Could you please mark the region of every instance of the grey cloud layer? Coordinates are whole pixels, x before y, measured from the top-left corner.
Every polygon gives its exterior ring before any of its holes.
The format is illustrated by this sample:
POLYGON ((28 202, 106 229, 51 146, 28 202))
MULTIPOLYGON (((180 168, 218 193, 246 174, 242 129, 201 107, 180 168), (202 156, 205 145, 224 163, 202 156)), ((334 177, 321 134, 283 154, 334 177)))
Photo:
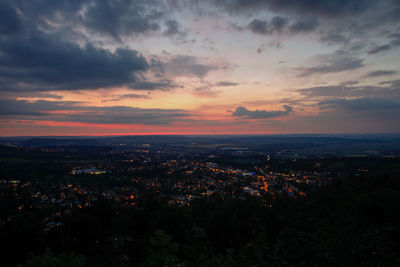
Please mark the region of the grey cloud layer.
POLYGON ((394 132, 398 132, 400 128, 398 113, 400 115, 400 85, 399 80, 393 80, 380 83, 385 86, 363 86, 350 82, 346 84, 305 88, 297 90, 304 98, 295 103, 301 105, 306 104, 319 107, 319 114, 316 116, 298 118, 297 121, 304 125, 308 125, 310 130, 316 129, 318 125, 324 127, 325 131, 336 132, 340 129, 351 132, 383 132, 387 131, 394 132))
MULTIPOLYGON (((4 0, 0 5, 0 83, 0 91, 34 91, 57 90, 92 89, 125 86, 132 89, 144 90, 165 89, 173 87, 173 82, 166 79, 149 81, 144 78, 143 72, 151 71, 163 63, 154 64, 134 49, 120 48, 113 52, 95 46, 87 39, 87 34, 95 33, 121 41, 124 36, 132 36, 155 33, 171 36, 183 34, 183 27, 176 18, 171 17, 172 11, 182 11, 183 4, 171 1, 147 0, 84 0, 80 1, 68 0, 53 1, 49 0, 22 0, 10 1, 4 0), (71 43, 66 36, 73 36, 71 43)), ((257 34, 293 33, 312 32, 320 27, 320 20, 332 17, 361 14, 376 7, 376 2, 371 0, 251 0, 198 1, 197 6, 218 7, 229 11, 242 12, 251 10, 253 14, 265 10, 282 13, 266 19, 255 18, 250 21, 246 28, 257 34)), ((359 68, 364 65, 364 60, 354 56, 336 54, 313 66, 299 68, 300 76, 308 76, 313 74, 337 72, 359 68)), ((174 76, 187 76, 204 77, 209 72, 220 67, 203 63, 193 56, 175 55, 164 66, 174 76)), ((370 48, 369 55, 392 49, 400 44, 398 35, 393 33, 387 37, 392 39, 389 43, 370 48)), ((348 38, 336 31, 324 32, 320 39, 329 42, 344 42, 348 38)), ((385 0, 386 12, 400 10, 400 4, 391 0, 385 0)), ((188 1, 193 5, 194 1, 188 1)))
POLYGON ((360 13, 374 6, 375 1, 371 0, 220 0, 218 1, 210 1, 233 12, 237 12, 249 10, 257 10, 266 8, 277 11, 295 12, 305 14, 317 14, 321 16, 330 16, 328 17, 343 15, 360 13))
POLYGON ((389 99, 377 98, 361 98, 357 99, 335 99, 324 101, 322 101, 318 104, 324 108, 345 109, 349 110, 358 111, 372 111, 374 112, 388 110, 396 110, 400 111, 400 101, 393 100, 389 99))
MULTIPOLYGON (((368 51, 368 54, 372 55, 377 54, 379 54, 393 49, 397 47, 400 47, 400 37, 397 37, 397 38, 393 40, 388 43, 383 45, 379 45, 372 48, 368 51)), ((392 35, 392 37, 398 36, 396 35, 392 35)))
POLYGON ((99 32, 105 33, 118 39, 120 35, 125 35, 150 32, 160 29, 160 26, 157 20, 163 16, 163 12, 157 8, 159 8, 158 3, 150 0, 144 1, 141 0, 137 1, 119 1, 98 0, 94 1, 90 1, 92 5, 86 5, 87 10, 82 18, 83 24, 99 32))
POLYGON ((365 98, 363 97, 373 98, 400 99, 400 84, 396 81, 387 81, 384 83, 389 85, 389 87, 377 86, 353 86, 343 85, 321 86, 314 87, 295 90, 299 93, 304 96, 309 100, 318 100, 322 98, 328 99, 341 98, 365 98))
POLYGON ((364 66, 363 59, 350 55, 346 51, 338 50, 331 54, 321 55, 316 57, 317 64, 311 67, 307 67, 297 68, 300 72, 299 76, 303 77, 315 74, 328 73, 336 72, 340 72, 348 70, 352 70, 360 68, 364 66))
POLYGON ((19 31, 22 27, 22 24, 18 17, 18 15, 13 7, 6 2, 0 2, 0 35, 7 34, 12 34, 19 31))
POLYGON ((313 17, 309 17, 301 18, 295 21, 289 25, 290 19, 280 16, 274 16, 270 21, 261 19, 253 19, 247 26, 248 29, 257 34, 268 35, 285 32, 284 31, 295 34, 305 32, 309 32, 314 31, 318 27, 319 23, 317 19, 313 17))
POLYGON ((0 99, 0 118, 7 119, 18 119, 18 118, 39 120, 68 121, 92 123, 127 124, 137 124, 158 125, 191 120, 189 117, 194 115, 180 109, 148 109, 136 108, 125 106, 102 107, 88 106, 83 106, 81 102, 65 101, 46 101, 42 100, 31 102, 20 100, 0 99), (51 113, 55 111, 69 111, 63 114, 61 113, 51 113))
MULTIPOLYGON (((291 35, 302 33, 311 33, 322 43, 329 45, 348 45, 359 41, 369 48, 367 54, 371 56, 395 49, 400 47, 400 37, 394 31, 398 31, 397 23, 400 19, 400 1, 390 0, 375 1, 371 0, 247 0, 222 0, 207 2, 225 11, 232 15, 252 18, 246 26, 234 24, 232 28, 241 31, 245 29, 259 35, 271 35, 284 34, 285 38, 291 35), (386 32, 382 31, 384 27, 386 32)), ((314 69, 308 69, 312 73, 319 73, 336 72, 335 66, 318 66, 314 69)), ((356 59, 342 64, 338 69, 352 69, 361 66, 362 61, 356 59)))
POLYGON ((387 70, 379 70, 371 72, 366 75, 368 77, 376 77, 385 76, 394 75, 398 73, 397 71, 387 70))
POLYGON ((18 0, 12 3, 21 11, 24 18, 37 26, 44 27, 53 27, 47 22, 50 22, 75 26, 81 25, 90 30, 119 39, 121 36, 133 34, 142 34, 158 30, 164 15, 165 8, 161 5, 163 1, 149 0, 85 0, 78 1, 72 0, 61 0, 57 1, 47 0, 18 0))
POLYGON ((239 83, 227 81, 222 81, 218 82, 214 85, 217 86, 235 86, 239 85, 239 83))

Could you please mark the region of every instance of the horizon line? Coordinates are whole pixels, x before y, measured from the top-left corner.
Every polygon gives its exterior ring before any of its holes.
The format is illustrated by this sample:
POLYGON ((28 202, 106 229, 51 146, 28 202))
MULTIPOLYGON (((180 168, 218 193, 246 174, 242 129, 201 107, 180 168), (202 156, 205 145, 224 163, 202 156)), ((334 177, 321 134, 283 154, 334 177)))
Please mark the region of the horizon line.
POLYGON ((73 135, 42 135, 10 136, 0 136, 0 138, 54 138, 61 137, 59 138, 66 137, 88 137, 92 138, 99 137, 123 137, 146 136, 283 136, 306 135, 400 135, 400 133, 377 132, 375 133, 242 133, 208 134, 202 134, 180 133, 149 133, 127 134, 95 134, 73 135))

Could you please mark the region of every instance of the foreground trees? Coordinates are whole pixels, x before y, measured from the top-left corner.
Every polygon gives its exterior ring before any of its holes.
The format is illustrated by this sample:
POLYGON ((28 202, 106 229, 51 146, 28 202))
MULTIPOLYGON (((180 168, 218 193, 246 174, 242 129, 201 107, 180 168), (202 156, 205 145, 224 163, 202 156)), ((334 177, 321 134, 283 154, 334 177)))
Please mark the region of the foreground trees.
POLYGON ((16 223, 11 225, 6 223, 1 226, 1 251, 5 253, 3 257, 11 266, 20 263, 24 266, 211 266, 392 266, 400 264, 400 187, 400 177, 396 175, 382 176, 355 177, 347 178, 306 197, 295 199, 284 196, 268 199, 251 199, 241 200, 218 197, 194 200, 189 207, 172 206, 150 197, 137 208, 122 208, 116 203, 103 200, 89 208, 75 210, 71 215, 65 216, 62 226, 43 233, 41 223, 37 221, 34 213, 18 218, 16 223))

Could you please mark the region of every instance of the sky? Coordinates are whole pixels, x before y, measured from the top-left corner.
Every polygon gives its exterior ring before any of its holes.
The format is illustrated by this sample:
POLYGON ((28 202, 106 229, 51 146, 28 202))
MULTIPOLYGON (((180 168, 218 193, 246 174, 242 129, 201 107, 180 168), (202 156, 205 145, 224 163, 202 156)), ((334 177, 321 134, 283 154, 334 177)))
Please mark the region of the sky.
POLYGON ((304 133, 400 133, 400 1, 394 0, 121 0, 0 0, 0 136, 33 136, 179 134, 281 134, 304 133))

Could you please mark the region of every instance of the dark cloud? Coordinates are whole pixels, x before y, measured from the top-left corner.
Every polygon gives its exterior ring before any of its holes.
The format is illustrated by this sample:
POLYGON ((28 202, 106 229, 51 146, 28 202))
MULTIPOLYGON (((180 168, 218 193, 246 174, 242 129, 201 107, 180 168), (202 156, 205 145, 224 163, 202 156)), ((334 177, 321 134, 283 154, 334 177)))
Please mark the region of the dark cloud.
POLYGON ((169 124, 174 122, 187 121, 191 121, 188 117, 192 115, 181 109, 148 109, 136 108, 125 106, 114 106, 112 107, 86 107, 82 108, 83 112, 71 115, 67 115, 58 119, 61 121, 63 120, 68 121, 75 121, 93 123, 128 124, 139 124, 154 125, 169 124))
POLYGON ((400 39, 400 33, 392 33, 387 36, 390 38, 400 39))
POLYGON ((261 34, 270 34, 272 33, 272 29, 269 28, 269 24, 266 20, 254 19, 248 24, 248 28, 254 33, 261 34))
MULTIPOLYGON (((368 51, 368 54, 373 55, 371 54, 376 54, 391 50, 394 48, 399 47, 400 45, 400 38, 396 38, 387 44, 383 45, 376 46, 368 51)), ((392 36, 391 36, 392 38, 396 36, 398 34, 396 33, 392 36)))
POLYGON ((19 18, 19 16, 16 11, 8 1, 4 1, 0 2, 0 36, 4 34, 14 34, 18 32, 22 29, 22 23, 19 18))
POLYGON ((305 96, 304 100, 306 104, 316 103, 319 110, 318 114, 309 116, 296 116, 296 120, 291 120, 290 123, 281 123, 278 121, 272 121, 275 125, 279 124, 279 128, 290 129, 297 132, 323 132, 330 133, 347 131, 345 132, 398 132, 400 128, 398 121, 398 115, 400 112, 400 89, 391 88, 364 86, 347 87, 341 86, 326 86, 303 89, 302 92, 305 96))
POLYGON ((33 99, 31 98, 40 99, 55 99, 59 100, 63 99, 63 96, 59 94, 50 93, 44 92, 35 92, 37 91, 30 92, 8 91, 2 91, 1 93, 1 97, 9 99, 24 98, 33 99))
POLYGON ((288 26, 289 22, 289 19, 281 16, 276 16, 269 20, 253 19, 246 27, 254 33, 264 35, 268 35, 276 33, 280 33, 284 31, 288 27, 288 32, 294 34, 303 33, 307 33, 316 30, 319 25, 318 20, 314 17, 310 17, 300 18, 296 20, 290 25, 288 26))
POLYGON ((137 90, 149 90, 168 89, 176 86, 172 81, 164 77, 161 70, 166 65, 169 72, 176 76, 189 76, 204 77, 209 71, 224 67, 203 63, 195 57, 187 56, 175 56, 165 65, 154 59, 147 59, 137 51, 126 47, 122 47, 111 50, 95 46, 104 44, 91 41, 83 34, 79 35, 77 31, 91 35, 93 30, 103 34, 110 35, 117 39, 122 35, 127 35, 155 30, 157 27, 146 21, 161 20, 166 21, 166 35, 177 35, 182 36, 183 32, 178 22, 172 19, 165 20, 162 13, 168 10, 158 1, 102 0, 98 1, 88 0, 79 1, 67 0, 54 1, 40 0, 18 0, 14 2, 0 2, 0 9, 1 19, 0 34, 13 32, 0 39, 0 91, 31 92, 62 90, 75 90, 117 87, 125 87, 137 90), (73 26, 79 28, 75 33, 73 26))
POLYGON ((376 2, 372 0, 220 0, 218 1, 211 1, 211 2, 235 12, 241 12, 249 10, 258 10, 267 9, 280 12, 293 12, 303 14, 308 14, 332 17, 343 15, 352 15, 360 13, 372 7, 376 2))
POLYGON ((389 44, 385 44, 387 45, 383 45, 377 46, 373 48, 368 51, 368 54, 375 54, 390 50, 391 48, 392 50, 392 46, 389 44))
POLYGON ((394 47, 400 46, 400 38, 396 38, 398 39, 392 40, 390 44, 394 47))
POLYGON ((330 96, 339 97, 352 95, 356 89, 353 87, 349 87, 344 85, 341 85, 337 86, 320 86, 308 88, 300 89, 296 91, 305 96, 312 97, 325 97, 330 96))
POLYGON ((119 99, 135 98, 136 99, 150 99, 152 98, 148 95, 132 94, 122 94, 124 95, 119 95, 119 99))
POLYGON ((51 36, 38 31, 32 34, 6 39, 0 40, 0 80, 3 84, 1 90, 39 91, 54 90, 65 90, 105 88, 115 86, 129 86, 139 81, 136 74, 147 70, 149 67, 147 60, 136 51, 125 48, 119 48, 112 52, 101 48, 97 48, 89 43, 83 47, 70 43, 62 42, 55 36, 51 36))
POLYGON ((332 99, 340 97, 355 97, 359 98, 363 97, 372 98, 400 99, 400 83, 398 84, 393 80, 390 84, 388 80, 389 87, 371 86, 351 86, 343 85, 321 86, 301 89, 295 90, 299 93, 307 98, 307 100, 320 99, 332 99))
POLYGON ((83 27, 87 30, 111 37, 118 40, 123 36, 142 34, 153 32, 159 30, 160 26, 160 20, 163 19, 164 11, 163 2, 156 0, 107 0, 61 0, 57 1, 47 0, 17 0, 15 2, 23 17, 35 26, 40 27, 54 28, 54 25, 67 25, 70 27, 83 27))
POLYGON ((119 39, 119 36, 126 35, 151 32, 159 29, 160 27, 157 21, 162 16, 162 12, 156 8, 158 7, 154 1, 144 0, 127 1, 107 0, 98 0, 89 2, 85 7, 86 11, 81 19, 84 25, 98 32, 104 33, 119 39))
POLYGON ((72 21, 76 20, 78 13, 83 7, 85 5, 89 4, 92 0, 61 0, 57 1, 47 0, 15 0, 11 2, 13 2, 15 6, 21 13, 24 18, 33 24, 33 26, 44 26, 49 24, 46 20, 58 22, 64 22, 67 20, 72 21))
POLYGON ((0 116, 43 116, 47 114, 45 113, 49 111, 60 110, 69 110, 75 105, 81 102, 69 101, 50 101, 40 100, 31 102, 24 100, 0 99, 0 116))
MULTIPOLYGON (((182 32, 177 21, 171 15, 175 11, 182 12, 186 11, 192 12, 195 5, 203 16, 208 13, 204 10, 208 8, 215 13, 215 5, 225 10, 247 14, 249 10, 253 15, 262 13, 264 11, 275 12, 282 15, 276 16, 269 20, 256 19, 249 23, 249 28, 253 31, 260 34, 268 34, 282 31, 288 26, 289 18, 296 20, 288 27, 295 33, 313 31, 319 25, 318 20, 322 19, 342 16, 353 17, 378 6, 391 11, 400 10, 396 1, 386 0, 384 4, 378 5, 378 1, 370 0, 251 0, 181 1, 143 0, 60 0, 56 1, 50 0, 15 0, 15 4, 25 20, 37 26, 55 28, 63 27, 80 29, 84 28, 85 32, 96 33, 109 36, 120 41, 122 37, 145 34, 158 33, 163 29, 163 33, 168 36, 174 36, 182 32), (192 2, 192 8, 189 8, 188 2, 192 2)), ((354 29, 360 26, 353 23, 352 28, 354 29)), ((342 21, 335 21, 336 25, 342 21)), ((346 27, 345 32, 351 27, 346 27)), ((370 24, 379 24, 374 22, 370 24)))
POLYGON ((219 86, 235 86, 239 85, 239 83, 226 81, 222 81, 218 82, 214 85, 219 86))
POLYGON ((171 88, 172 87, 179 87, 179 86, 174 84, 170 81, 169 80, 166 80, 158 82, 153 82, 147 81, 149 82, 141 81, 128 84, 129 88, 137 90, 167 90, 171 88))
POLYGON ((364 66, 363 59, 352 56, 343 51, 339 50, 334 53, 325 55, 320 55, 316 57, 318 62, 315 66, 309 67, 297 68, 301 73, 297 76, 302 77, 309 76, 314 74, 329 73, 340 72, 348 70, 352 70, 360 68, 364 66))
POLYGON ((368 77, 375 77, 386 76, 393 75, 398 73, 397 71, 387 70, 379 70, 371 72, 366 75, 368 77))
POLYGON ((115 98, 102 100, 102 102, 111 102, 123 100, 130 99, 150 99, 152 98, 148 95, 136 94, 124 94, 120 95, 113 95, 111 96, 115 98))
POLYGON ((349 80, 351 81, 346 81, 341 83, 340 86, 344 86, 355 85, 359 83, 360 82, 353 80, 349 80))
POLYGON ((148 109, 136 108, 125 106, 100 107, 92 106, 83 106, 81 102, 65 101, 46 101, 42 100, 30 102, 23 100, 0 99, 0 118, 7 119, 19 119, 22 117, 25 119, 36 120, 67 121, 93 123, 128 124, 145 124, 149 125, 164 124, 168 124, 180 121, 189 121, 192 115, 184 110, 178 109, 148 109), (63 114, 61 111, 70 111, 63 114))
POLYGON ((289 21, 287 18, 280 16, 274 16, 269 22, 268 20, 254 19, 247 25, 247 28, 253 32, 253 33, 265 35, 270 34, 276 33, 280 33, 284 30, 287 25, 289 21))
POLYGON ((251 30, 254 33, 264 35, 276 33, 279 33, 283 31, 288 23, 288 19, 284 17, 278 16, 274 16, 270 21, 266 20, 254 19, 247 25, 247 28, 251 30))
POLYGON ((182 35, 180 36, 185 35, 185 33, 182 28, 182 26, 177 22, 179 21, 173 20, 168 20, 165 22, 166 28, 165 32, 164 30, 164 35, 171 36, 182 35))
POLYGON ((358 111, 375 111, 375 112, 383 110, 400 110, 400 102, 395 100, 379 98, 361 98, 357 99, 334 99, 325 101, 321 101, 319 104, 322 108, 326 108, 343 109, 358 111))
MULTIPOLYGON (((400 8, 399 1, 389 0, 378 1, 370 0, 219 0, 215 1, 208 1, 211 5, 215 5, 232 16, 253 17, 257 18, 251 22, 247 28, 258 34, 268 35, 277 33, 280 31, 274 31, 272 21, 257 16, 265 16, 265 14, 279 14, 279 16, 285 18, 287 23, 281 29, 283 33, 289 33, 294 34, 311 32, 315 32, 320 41, 329 45, 349 45, 355 40, 360 40, 366 44, 371 46, 371 41, 379 37, 382 41, 382 29, 386 30, 385 35, 389 35, 391 31, 398 31, 396 24, 400 16, 395 15, 400 8)), ((238 29, 243 30, 239 25, 238 29)))
POLYGON ((380 84, 385 85, 390 85, 391 87, 400 88, 400 79, 396 80, 384 81, 380 82, 380 84))
POLYGON ((318 27, 319 23, 317 19, 313 17, 309 17, 311 18, 303 18, 297 21, 291 25, 290 26, 289 28, 290 32, 295 33, 305 33, 313 31, 318 27))
MULTIPOLYGON (((392 80, 380 82, 381 86, 356 85, 359 82, 353 81, 337 85, 321 86, 299 89, 295 90, 302 98, 296 98, 294 103, 301 105, 313 105, 316 103, 320 103, 320 108, 340 111, 340 108, 355 111, 357 106, 360 111, 363 104, 367 109, 369 104, 371 108, 371 116, 379 117, 378 104, 384 106, 386 103, 388 107, 393 107, 393 103, 399 103, 400 95, 400 80, 392 80), (353 108, 349 107, 353 104, 353 108)), ((360 115, 363 120, 368 120, 368 116, 364 114, 365 115, 360 115)), ((390 114, 386 114, 381 118, 390 117, 394 117, 390 114)), ((286 103, 292 103, 288 100, 285 100, 286 103)), ((388 110, 381 108, 382 112, 388 110)))
POLYGON ((264 110, 256 110, 252 111, 247 109, 247 108, 241 106, 237 107, 235 111, 233 113, 232 111, 232 116, 237 117, 241 117, 249 119, 266 119, 278 117, 283 116, 290 114, 293 110, 294 109, 290 106, 285 105, 283 106, 284 110, 274 110, 270 111, 264 110))
POLYGON ((295 119, 290 121, 272 120, 268 121, 268 125, 277 127, 279 129, 283 129, 290 132, 317 133, 343 133, 344 129, 348 133, 380 133, 385 132, 398 133, 400 130, 400 125, 398 122, 398 117, 399 109, 390 109, 384 110, 380 109, 376 110, 371 109, 367 110, 355 110, 345 109, 339 106, 336 108, 332 108, 320 110, 318 114, 311 116, 299 116, 295 119))
POLYGON ((389 1, 390 4, 393 4, 393 6, 389 6, 391 7, 387 9, 389 10, 385 13, 385 16, 384 16, 386 20, 397 22, 400 21, 400 2, 396 0, 389 1))
POLYGON ((288 19, 284 17, 280 16, 276 16, 272 18, 270 22, 272 26, 276 31, 281 32, 285 28, 288 23, 288 19))
POLYGON ((300 77, 308 76, 314 74, 337 72, 340 72, 360 68, 364 66, 363 61, 363 59, 349 57, 347 58, 342 58, 341 60, 337 60, 333 62, 323 64, 308 68, 298 68, 301 72, 300 77))

